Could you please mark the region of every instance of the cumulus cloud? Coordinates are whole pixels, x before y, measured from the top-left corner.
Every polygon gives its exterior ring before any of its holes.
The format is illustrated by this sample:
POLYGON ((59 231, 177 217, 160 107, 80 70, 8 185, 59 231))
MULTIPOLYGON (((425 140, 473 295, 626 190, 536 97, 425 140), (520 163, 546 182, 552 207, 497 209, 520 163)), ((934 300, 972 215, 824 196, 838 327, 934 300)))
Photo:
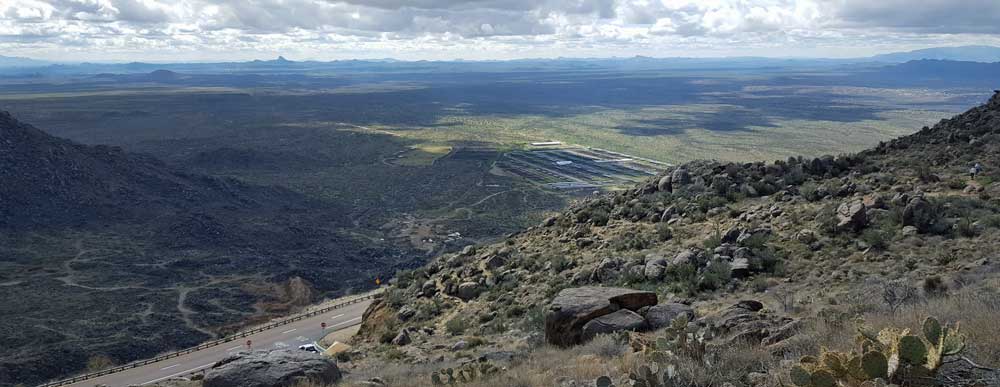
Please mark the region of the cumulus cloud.
POLYGON ((813 53, 860 46, 870 47, 962 42, 995 43, 1000 33, 1000 3, 995 0, 741 0, 0 0, 0 49, 21 54, 81 56, 109 53, 147 57, 153 54, 224 57, 235 51, 251 54, 290 52, 321 58, 353 56, 508 57, 523 56, 653 54, 665 52, 689 52, 719 55, 758 52, 792 55, 813 53))

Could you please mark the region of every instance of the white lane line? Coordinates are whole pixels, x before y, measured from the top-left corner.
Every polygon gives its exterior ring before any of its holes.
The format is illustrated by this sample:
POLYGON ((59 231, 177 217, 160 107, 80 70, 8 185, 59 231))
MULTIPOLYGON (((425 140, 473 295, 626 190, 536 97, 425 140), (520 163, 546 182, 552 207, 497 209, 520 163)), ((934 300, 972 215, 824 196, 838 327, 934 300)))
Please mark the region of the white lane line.
POLYGON ((211 363, 180 372, 163 377, 152 380, 141 384, 142 385, 146 385, 158 382, 167 379, 177 376, 185 374, 205 368, 212 366, 212 365, 216 363, 211 363))
POLYGON ((282 334, 285 334, 293 332, 297 330, 297 328, 293 329, 292 329, 282 332, 282 334))
POLYGON ((362 317, 358 317, 351 319, 334 325, 331 327, 336 327, 350 323, 357 320, 361 320, 362 317))
POLYGON ((340 317, 342 317, 345 315, 343 314, 338 314, 340 315, 332 316, 331 319, 336 319, 340 317))
POLYGON ((228 349, 225 351, 229 352, 227 351, 232 351, 236 349, 242 348, 243 347, 241 344, 240 346, 236 346, 228 349))
POLYGON ((179 366, 181 365, 179 364, 176 364, 166 367, 161 368, 161 370, 165 370, 179 366))

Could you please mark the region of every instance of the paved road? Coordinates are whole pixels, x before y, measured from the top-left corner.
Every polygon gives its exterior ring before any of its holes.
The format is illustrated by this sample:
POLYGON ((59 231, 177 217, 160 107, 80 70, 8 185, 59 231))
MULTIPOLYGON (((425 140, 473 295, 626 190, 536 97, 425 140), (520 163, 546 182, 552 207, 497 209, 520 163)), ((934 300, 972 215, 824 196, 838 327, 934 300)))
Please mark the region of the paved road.
MULTIPOLYGON (((75 383, 69 386, 90 387, 97 385, 106 385, 110 387, 120 387, 146 385, 207 368, 227 355, 246 349, 246 339, 225 344, 119 373, 75 383)), ((366 301, 333 310, 327 313, 282 326, 247 337, 252 343, 252 350, 283 348, 297 348, 299 345, 313 343, 329 333, 359 324, 363 313, 372 301, 366 301), (328 325, 325 333, 320 325, 324 322, 328 325)))

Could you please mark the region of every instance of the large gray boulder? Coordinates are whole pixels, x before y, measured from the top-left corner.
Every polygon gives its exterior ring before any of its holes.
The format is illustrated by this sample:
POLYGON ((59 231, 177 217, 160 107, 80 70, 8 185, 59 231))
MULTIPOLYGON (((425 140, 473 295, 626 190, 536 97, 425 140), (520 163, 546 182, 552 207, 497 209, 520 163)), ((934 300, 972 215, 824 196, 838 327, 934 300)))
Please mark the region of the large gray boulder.
POLYGON ((676 169, 672 172, 670 181, 674 185, 685 185, 691 183, 691 178, 690 173, 685 167, 681 167, 676 169))
POLYGON ((203 387, 283 387, 292 386, 300 382, 307 381, 323 385, 336 383, 342 376, 338 367, 333 361, 317 353, 294 350, 274 350, 270 351, 245 352, 229 356, 221 360, 208 369, 203 382, 203 387))
POLYGON ((902 222, 904 226, 912 226, 921 231, 928 231, 934 223, 936 218, 933 207, 930 202, 923 198, 923 196, 914 196, 905 206, 902 213, 902 222))
POLYGON ((642 291, 623 288, 599 287, 581 287, 562 290, 552 302, 546 315, 545 328, 546 339, 550 344, 565 347, 579 344, 585 341, 583 330, 584 326, 592 320, 624 309, 635 311, 647 306, 651 306, 657 304, 657 297, 654 292, 642 291))
POLYGON ((867 216, 866 207, 861 200, 852 200, 841 204, 838 208, 836 214, 838 222, 836 229, 857 231, 862 229, 866 226, 868 221, 867 216))
POLYGON ((583 326, 582 333, 583 340, 587 341, 599 334, 605 334, 623 331, 638 331, 645 330, 647 326, 646 322, 642 316, 628 309, 622 309, 615 312, 594 319, 588 322, 583 326))
POLYGON ((662 177, 658 182, 657 187, 660 192, 672 192, 672 178, 669 174, 662 177))
POLYGON ((467 301, 472 299, 478 297, 480 290, 478 283, 474 282, 466 282, 459 285, 458 290, 458 297, 462 299, 467 301))
POLYGON ((664 258, 660 257, 660 258, 651 259, 645 263, 644 270, 644 276, 647 280, 652 281, 657 281, 662 279, 664 275, 668 265, 668 261, 664 258))
POLYGON ((641 309, 640 313, 645 319, 649 329, 656 330, 668 326, 678 317, 683 315, 687 317, 689 321, 693 321, 695 317, 694 309, 688 305, 677 303, 665 303, 641 309))

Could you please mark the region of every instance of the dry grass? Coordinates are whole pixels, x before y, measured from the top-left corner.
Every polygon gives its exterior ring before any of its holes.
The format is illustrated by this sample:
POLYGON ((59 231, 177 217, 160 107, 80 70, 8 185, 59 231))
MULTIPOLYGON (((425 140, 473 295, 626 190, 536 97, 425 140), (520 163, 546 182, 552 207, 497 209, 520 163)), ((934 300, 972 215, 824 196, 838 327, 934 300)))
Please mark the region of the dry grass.
MULTIPOLYGON (((727 382, 737 386, 787 386, 787 367, 802 355, 815 355, 821 347, 850 351, 855 346, 856 326, 852 321, 828 321, 816 317, 797 335, 783 343, 780 355, 775 355, 775 348, 763 348, 755 346, 722 347, 715 352, 708 365, 692 360, 683 360, 675 364, 678 376, 676 385, 695 386, 720 386, 727 382)), ((558 386, 568 380, 575 380, 579 386, 591 385, 598 376, 607 375, 616 378, 636 369, 646 361, 642 355, 630 352, 625 343, 611 336, 605 336, 579 347, 568 350, 551 347, 543 347, 535 350, 497 376, 465 385, 471 387, 545 387, 558 386)), ((888 326, 918 328, 925 317, 934 316, 945 322, 961 321, 961 330, 969 337, 966 356, 983 365, 995 367, 1000 366, 1000 336, 996 335, 996 322, 1000 320, 1000 298, 997 293, 981 290, 965 290, 953 296, 928 299, 901 307, 893 314, 887 307, 867 305, 862 316, 870 328, 879 329, 888 326)), ((379 376, 390 386, 432 387, 428 375, 437 368, 427 366, 394 365, 380 370, 379 376)))
POLYGON ((934 316, 943 322, 952 323, 959 322, 961 331, 969 337, 965 355, 983 365, 1000 368, 1000 337, 997 326, 1000 321, 1000 295, 993 292, 964 292, 961 294, 949 297, 934 298, 901 308, 897 313, 874 313, 865 315, 866 323, 877 330, 887 326, 906 327, 918 331, 921 323, 928 316, 934 316))

